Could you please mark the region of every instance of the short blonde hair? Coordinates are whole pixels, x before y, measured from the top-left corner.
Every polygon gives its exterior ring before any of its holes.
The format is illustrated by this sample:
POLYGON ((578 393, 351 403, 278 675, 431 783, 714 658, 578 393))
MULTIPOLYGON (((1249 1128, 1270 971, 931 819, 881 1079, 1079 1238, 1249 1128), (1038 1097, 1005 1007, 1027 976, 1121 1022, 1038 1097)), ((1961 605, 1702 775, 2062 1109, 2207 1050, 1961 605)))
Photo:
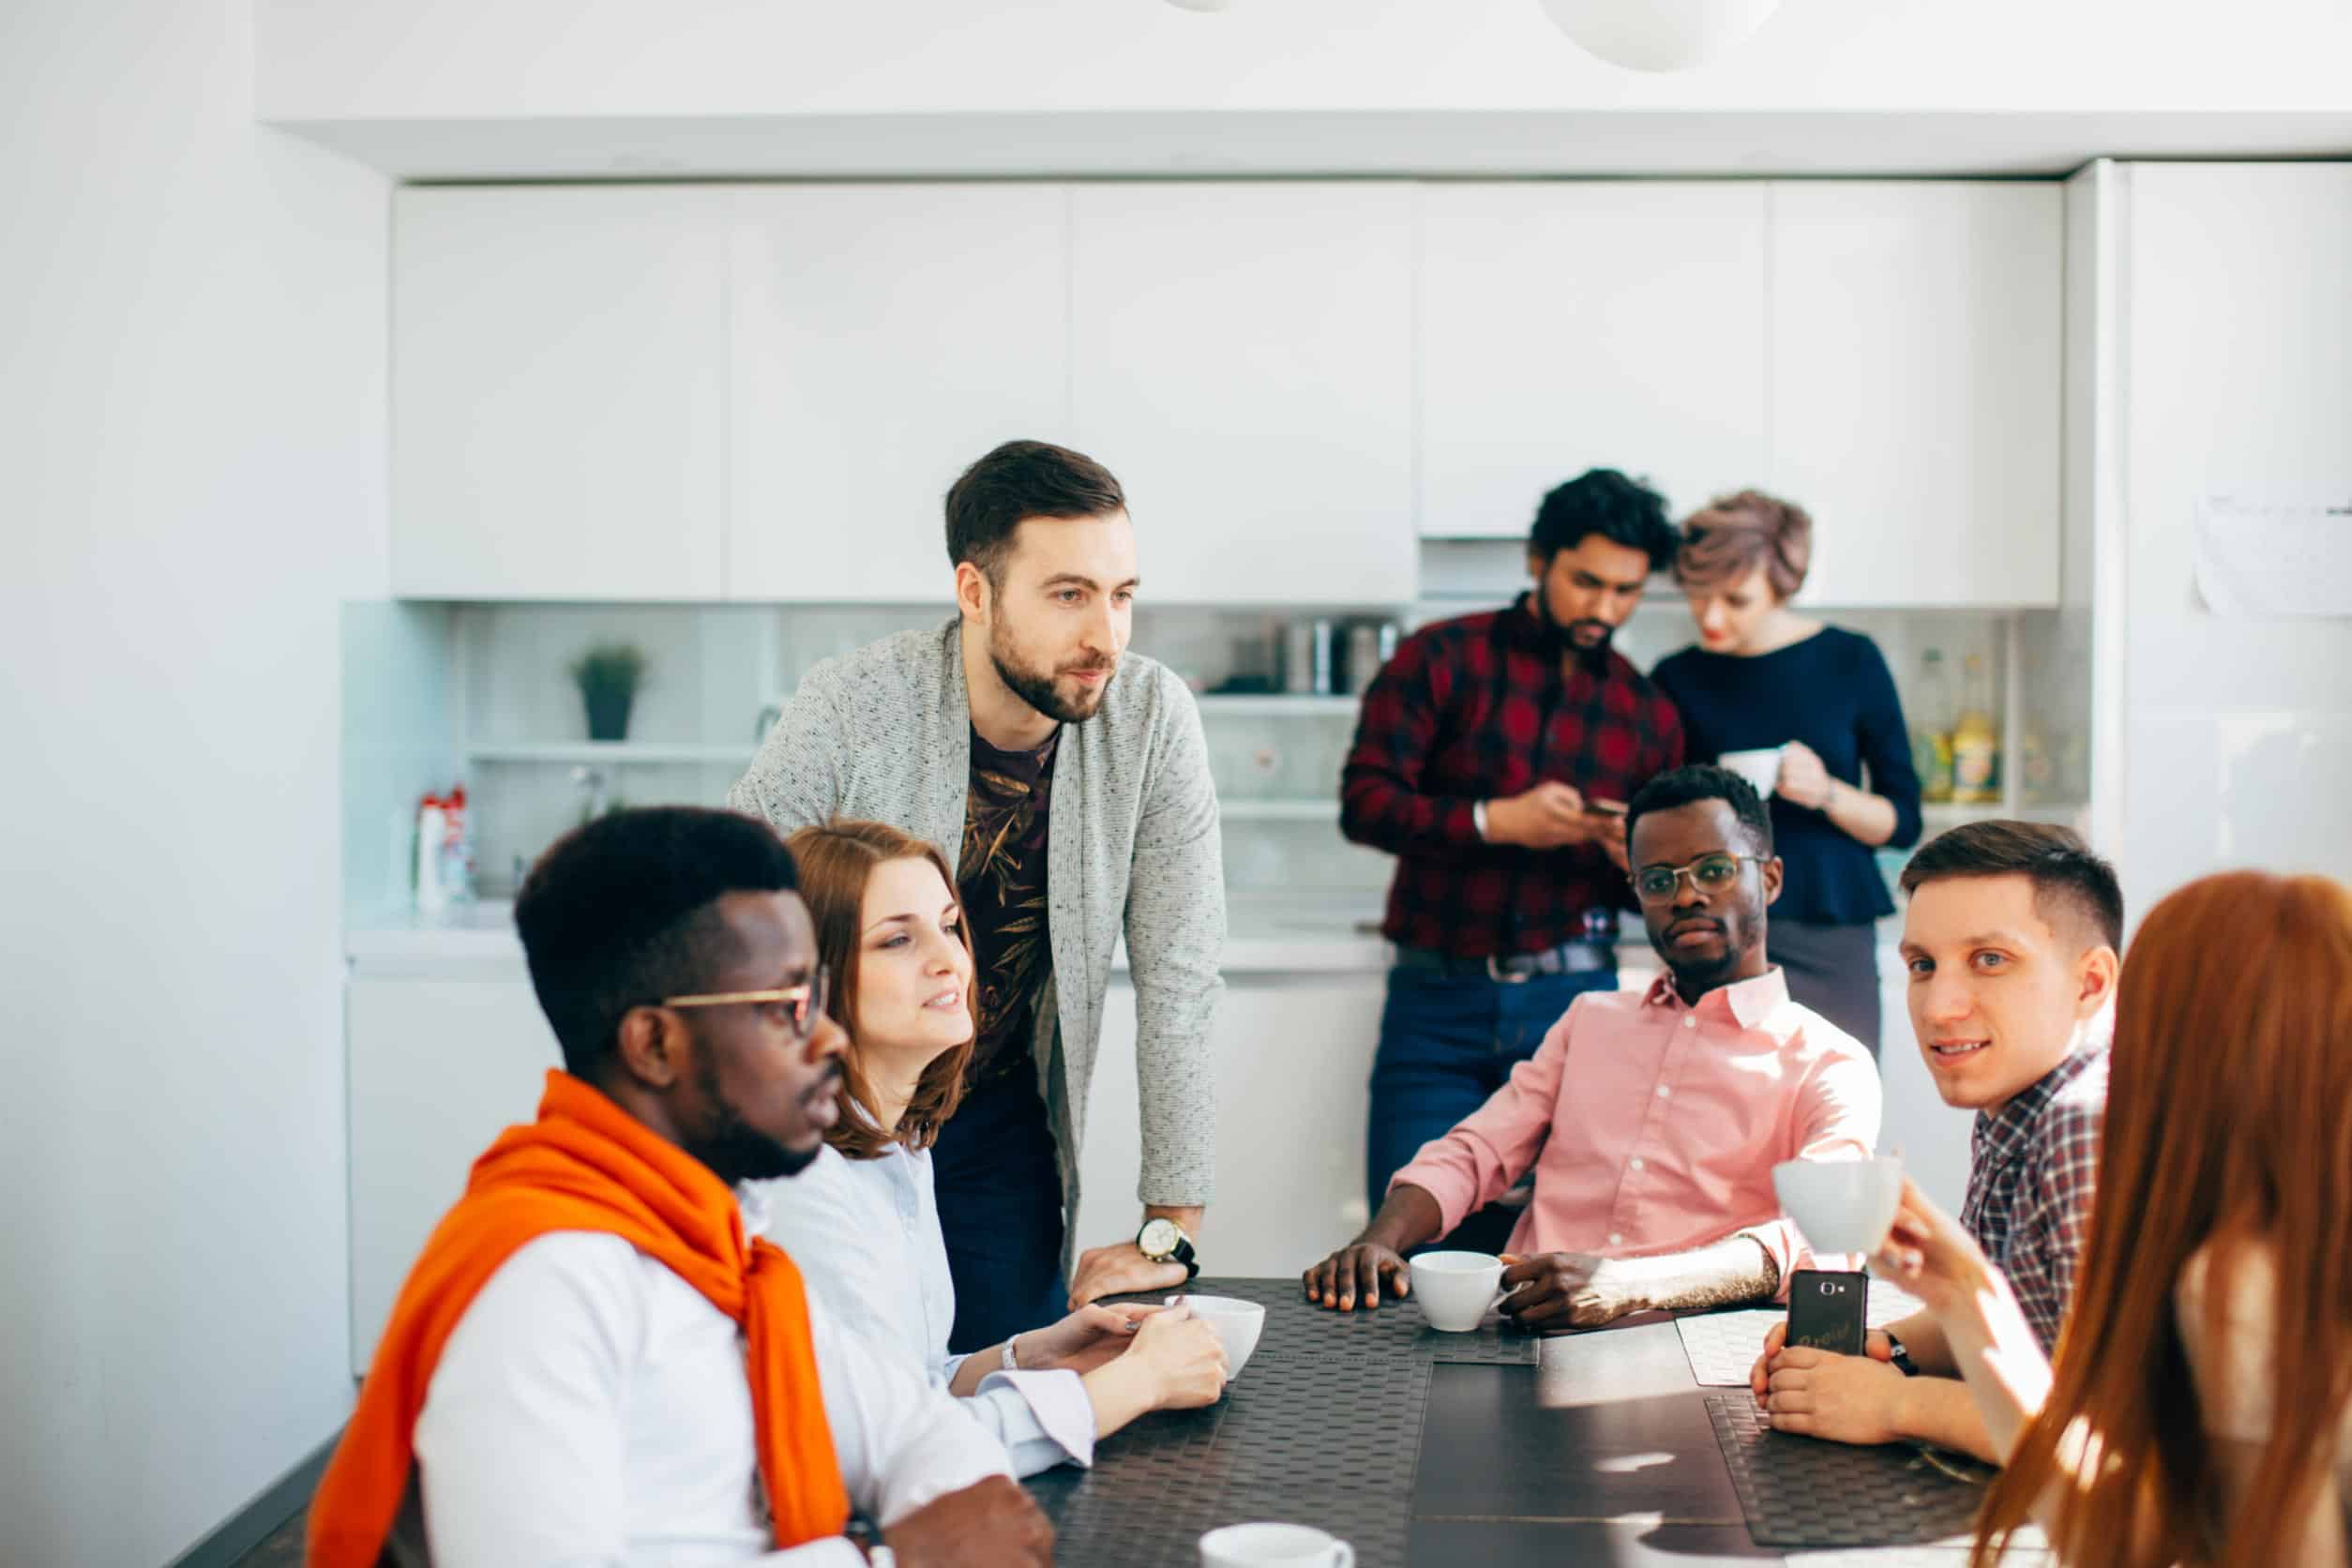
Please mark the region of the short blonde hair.
POLYGON ((1810 565, 1812 520, 1802 508, 1758 490, 1749 490, 1718 498, 1685 520, 1674 565, 1675 580, 1685 588, 1711 588, 1764 566, 1769 586, 1782 601, 1793 596, 1803 584, 1810 565))

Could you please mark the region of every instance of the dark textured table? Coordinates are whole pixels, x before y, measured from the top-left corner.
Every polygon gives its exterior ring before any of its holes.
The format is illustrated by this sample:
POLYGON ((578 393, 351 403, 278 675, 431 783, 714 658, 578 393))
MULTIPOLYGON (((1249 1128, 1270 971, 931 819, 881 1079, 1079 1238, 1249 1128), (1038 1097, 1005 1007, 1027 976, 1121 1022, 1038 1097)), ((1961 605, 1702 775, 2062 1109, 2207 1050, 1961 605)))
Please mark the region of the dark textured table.
MULTIPOLYGON (((1266 1328, 1250 1362, 1214 1408, 1148 1416, 1099 1445, 1093 1470, 1057 1469, 1027 1484, 1059 1530, 1058 1562, 1068 1568, 1195 1568, 1200 1533, 1223 1524, 1268 1518, 1315 1525, 1353 1543, 1361 1568, 1469 1565, 1797 1563, 1816 1568, 1964 1568, 1966 1532, 1923 1538, 1921 1524, 1966 1517, 1948 1477, 1918 1474, 1893 1451, 1847 1450, 1781 1434, 1721 1433, 1673 1320, 1652 1313, 1593 1332, 1536 1340, 1491 1319, 1475 1335, 1435 1333, 1410 1301, 1348 1316, 1313 1308, 1292 1279, 1199 1281, 1199 1293, 1241 1296, 1268 1305, 1266 1328), (1851 1530, 1853 1497, 1878 1484, 1906 1486, 1914 1511, 1891 1520, 1885 1545, 1816 1552, 1758 1544, 1741 1498, 1757 1500, 1764 1538, 1785 1540, 1789 1497, 1772 1493, 1782 1476, 1789 1486, 1829 1484, 1842 1492, 1834 1530, 1851 1530), (1726 1453, 1742 1461, 1737 1482, 1726 1453)), ((2038 1562, 2043 1553, 2013 1553, 2011 1562, 2038 1562)))

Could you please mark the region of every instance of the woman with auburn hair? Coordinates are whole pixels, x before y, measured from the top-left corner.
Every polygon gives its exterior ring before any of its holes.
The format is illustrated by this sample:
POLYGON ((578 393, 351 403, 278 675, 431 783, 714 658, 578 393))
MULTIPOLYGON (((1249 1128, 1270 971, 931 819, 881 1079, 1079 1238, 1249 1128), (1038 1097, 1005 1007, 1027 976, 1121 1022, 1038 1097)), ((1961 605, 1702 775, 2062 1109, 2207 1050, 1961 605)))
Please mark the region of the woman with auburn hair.
POLYGON ((1223 1353, 1214 1330, 1183 1311, 1094 1305, 965 1357, 946 1352, 956 1303, 933 1189, 930 1151, 940 1127, 956 1110, 975 1033, 972 953, 946 860, 935 847, 880 822, 837 821, 787 838, 816 932, 820 967, 848 1042, 840 1115, 817 1160, 796 1177, 762 1184, 770 1238, 791 1253, 828 1312, 957 1395, 1006 1446, 1018 1473, 1031 1474, 1066 1461, 1091 1465, 1093 1442, 1149 1410, 1213 1404, 1225 1382, 1223 1353))
POLYGON ((1984 1503, 1973 1563, 1984 1568, 2029 1516, 2043 1524, 2065 1564, 2344 1565, 2352 1552, 2352 893, 2330 879, 2239 872, 2208 877, 2167 897, 2147 918, 2121 972, 2096 1206, 2077 1288, 2051 1371, 2002 1278, 1954 1224, 1911 1189, 1878 1261, 1937 1314, 2007 1465, 1984 1503))
POLYGON ((1786 881, 1768 931, 1768 957, 1784 971, 1791 996, 1879 1053, 1880 1028, 1876 923, 1894 909, 1872 851, 1916 844, 1921 833, 1920 790, 1899 698, 1885 661, 1870 637, 1798 614, 1787 604, 1805 580, 1812 557, 1812 522, 1804 509, 1752 489, 1717 499, 1687 519, 1673 570, 1699 629, 1699 643, 1661 660, 1651 674, 1681 714, 1690 761, 1730 762, 1768 795, 1786 881), (1736 754, 1778 750, 1776 775, 1768 757, 1753 774, 1736 754))

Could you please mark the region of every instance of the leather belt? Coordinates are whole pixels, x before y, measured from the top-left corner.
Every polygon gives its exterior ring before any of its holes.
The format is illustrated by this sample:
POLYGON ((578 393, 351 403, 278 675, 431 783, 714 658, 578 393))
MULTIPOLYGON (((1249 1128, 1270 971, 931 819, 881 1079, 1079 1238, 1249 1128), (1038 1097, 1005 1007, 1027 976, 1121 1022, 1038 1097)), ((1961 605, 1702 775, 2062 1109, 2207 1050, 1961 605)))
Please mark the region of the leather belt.
POLYGON ((1505 957, 1462 957, 1397 943, 1393 949, 1393 963, 1395 968, 1436 972, 1452 977, 1479 976, 1500 983, 1518 984, 1540 975, 1560 975, 1614 970, 1617 957, 1613 947, 1577 940, 1531 953, 1505 957))

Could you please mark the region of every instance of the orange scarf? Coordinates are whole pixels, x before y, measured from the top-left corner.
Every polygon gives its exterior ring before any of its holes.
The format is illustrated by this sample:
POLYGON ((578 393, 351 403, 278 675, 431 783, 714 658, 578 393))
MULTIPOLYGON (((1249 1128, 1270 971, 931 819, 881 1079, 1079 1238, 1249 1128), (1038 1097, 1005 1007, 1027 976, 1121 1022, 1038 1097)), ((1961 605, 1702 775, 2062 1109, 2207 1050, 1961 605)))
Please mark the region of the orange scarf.
POLYGON ((746 1243, 734 1196, 713 1172, 581 1080, 551 1069, 536 1123, 509 1127, 474 1166, 465 1195, 438 1226, 403 1286, 348 1425, 309 1508, 307 1560, 311 1568, 374 1568, 411 1481, 414 1430, 444 1346, 479 1290, 512 1254, 539 1235, 565 1230, 611 1233, 668 1267, 744 1328, 761 1479, 773 1511, 776 1545, 780 1550, 842 1532, 850 1510, 822 1398, 802 1277, 786 1253, 761 1238, 746 1243))

